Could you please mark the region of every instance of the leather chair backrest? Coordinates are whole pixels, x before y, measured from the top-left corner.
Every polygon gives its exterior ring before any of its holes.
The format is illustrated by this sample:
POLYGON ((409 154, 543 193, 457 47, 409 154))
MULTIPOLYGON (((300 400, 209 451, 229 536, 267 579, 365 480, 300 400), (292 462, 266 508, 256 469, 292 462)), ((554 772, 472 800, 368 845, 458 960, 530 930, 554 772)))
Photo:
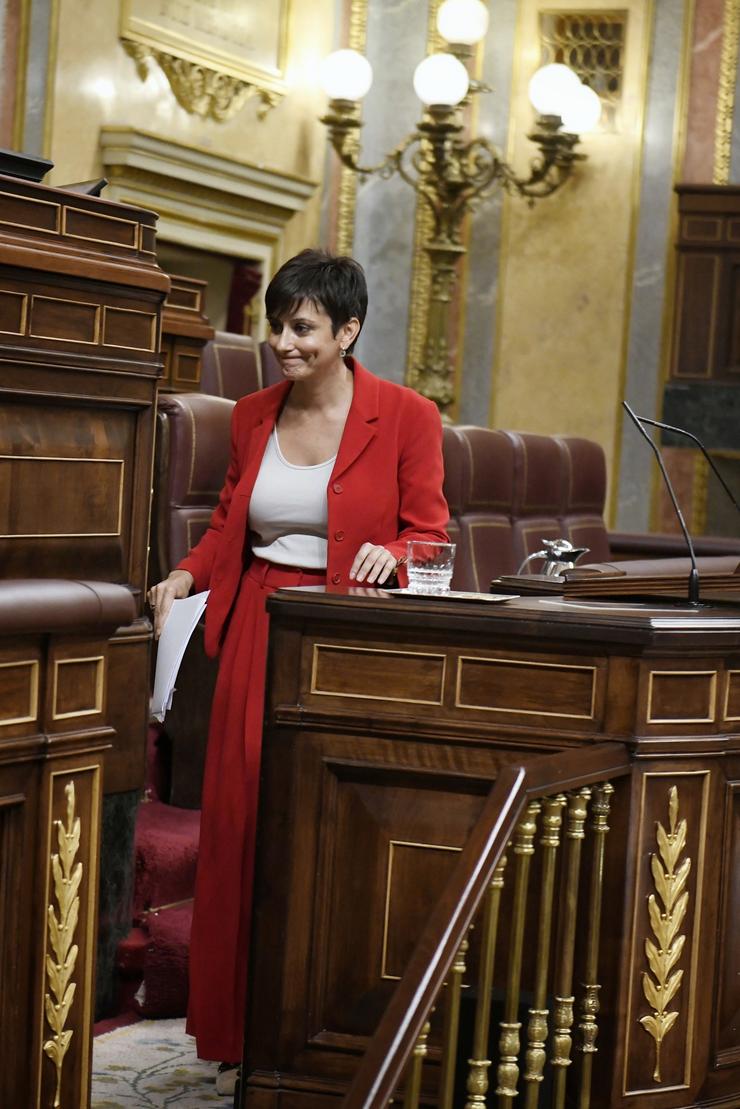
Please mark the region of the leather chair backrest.
POLYGON ((511 500, 513 495, 515 455, 514 447, 504 433, 483 428, 454 426, 444 428, 443 447, 445 470, 445 492, 450 508, 451 519, 448 528, 451 540, 457 543, 453 588, 476 591, 487 591, 492 577, 515 570, 512 542, 511 500))
POLYGON ((235 402, 229 399, 199 393, 161 394, 158 404, 158 418, 156 475, 152 522, 152 539, 153 555, 150 580, 161 580, 199 540, 206 528, 224 481, 229 462, 231 417, 235 402))
MULTIPOLYGON (((451 511, 450 538, 457 543, 453 588, 486 592, 493 576, 515 573, 526 556, 541 548, 542 539, 568 537, 575 545, 590 547, 589 562, 608 558, 608 540, 602 516, 606 484, 605 460, 601 446, 589 440, 486 429, 472 426, 457 426, 444 429, 445 491, 451 511)), ((530 569, 536 572, 542 564, 534 562, 530 569)))
POLYGON ((260 348, 251 337, 233 333, 216 331, 213 339, 204 346, 201 367, 201 392, 207 394, 234 400, 262 388, 263 384, 260 348))

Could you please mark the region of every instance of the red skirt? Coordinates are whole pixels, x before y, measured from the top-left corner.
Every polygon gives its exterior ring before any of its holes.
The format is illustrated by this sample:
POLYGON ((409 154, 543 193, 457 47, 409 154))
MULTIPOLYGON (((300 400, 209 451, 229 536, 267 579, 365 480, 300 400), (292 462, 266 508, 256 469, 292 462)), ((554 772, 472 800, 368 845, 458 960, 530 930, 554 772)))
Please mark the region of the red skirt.
POLYGON ((187 1031, 196 1037, 197 1054, 204 1059, 229 1062, 240 1060, 242 1055, 261 742, 262 737, 268 622, 264 600, 280 586, 315 585, 325 582, 325 571, 282 567, 255 558, 243 577, 223 646, 212 708, 204 776, 200 840, 189 961, 189 998, 187 1031))

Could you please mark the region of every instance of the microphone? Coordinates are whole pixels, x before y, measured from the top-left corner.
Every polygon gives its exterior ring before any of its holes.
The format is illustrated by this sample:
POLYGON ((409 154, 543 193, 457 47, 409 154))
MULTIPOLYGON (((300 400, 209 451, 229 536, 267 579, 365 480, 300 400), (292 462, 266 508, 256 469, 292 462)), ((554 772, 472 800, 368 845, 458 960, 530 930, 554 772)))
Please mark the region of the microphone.
MULTIPOLYGON (((659 449, 647 433, 642 425, 642 418, 638 417, 626 401, 622 401, 623 406, 639 432, 647 442, 655 456, 681 528, 690 555, 691 567, 688 583, 688 602, 693 606, 699 605, 699 576, 696 558, 692 540, 687 527, 659 449)), ((645 419, 649 423, 655 422, 645 419)))
POLYGON ((736 509, 740 512, 740 506, 724 478, 703 444, 699 438, 685 429, 646 417, 641 416, 636 418, 641 422, 688 438, 696 444, 736 509))

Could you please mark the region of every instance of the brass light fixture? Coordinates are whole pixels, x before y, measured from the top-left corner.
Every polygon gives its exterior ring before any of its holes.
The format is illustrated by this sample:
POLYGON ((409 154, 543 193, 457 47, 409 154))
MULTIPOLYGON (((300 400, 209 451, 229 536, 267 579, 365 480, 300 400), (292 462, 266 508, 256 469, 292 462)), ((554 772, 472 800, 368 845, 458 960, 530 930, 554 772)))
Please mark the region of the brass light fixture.
POLYGON ((491 90, 469 77, 466 64, 476 43, 486 35, 489 13, 482 0, 444 0, 437 14, 437 30, 449 44, 449 52, 431 54, 416 67, 413 86, 425 109, 420 123, 381 162, 366 167, 359 161, 360 102, 372 84, 372 70, 365 56, 354 50, 337 50, 322 65, 322 84, 329 97, 328 112, 321 120, 328 128, 330 140, 342 163, 362 178, 372 175, 388 178, 397 173, 425 200, 433 216, 432 236, 423 246, 430 259, 431 287, 422 364, 411 368, 411 381, 421 393, 434 401, 444 415, 455 400, 447 334, 458 261, 467 252, 461 236, 463 219, 476 202, 492 194, 497 186, 527 199, 530 204, 555 192, 569 178, 575 162, 586 156, 576 152, 580 132, 590 129, 598 120, 602 108, 598 96, 564 65, 553 64, 540 68, 530 81, 529 96, 539 116, 529 139, 540 149, 526 176, 518 176, 489 141, 483 137, 466 138, 460 109, 469 102, 470 95, 491 90))

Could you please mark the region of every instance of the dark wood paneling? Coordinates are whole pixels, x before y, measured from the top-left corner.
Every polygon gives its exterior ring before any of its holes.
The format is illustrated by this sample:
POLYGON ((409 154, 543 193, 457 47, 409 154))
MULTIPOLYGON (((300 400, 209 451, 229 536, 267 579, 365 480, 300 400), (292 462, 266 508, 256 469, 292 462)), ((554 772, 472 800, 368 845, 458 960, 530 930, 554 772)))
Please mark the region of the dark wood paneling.
POLYGON ((723 903, 718 946, 718 992, 716 1008, 715 1066, 740 1065, 740 781, 729 781, 726 786, 726 814, 722 852, 722 868, 724 876, 723 903))
MULTIPOLYGON (((617 784, 607 846, 599 979, 601 1008, 592 1105, 624 1109, 649 1101, 664 1109, 736 1104, 740 1093, 740 1056, 736 1034, 740 956, 733 930, 737 915, 739 736, 730 720, 720 730, 729 680, 728 716, 740 702, 734 687, 740 624, 727 621, 727 611, 702 610, 702 624, 677 610, 557 606, 524 599, 491 608, 285 591, 268 600, 271 618, 270 679, 263 753, 244 1104, 274 1107, 287 1101, 328 1109, 349 1080, 427 916, 494 779, 543 748, 569 750, 575 768, 589 757, 595 740, 631 741, 633 774, 617 784), (652 1015, 642 983, 650 972, 645 942, 658 942, 648 898, 663 912, 659 873, 671 870, 656 829, 671 831, 670 790, 677 789, 676 833, 687 827, 674 869, 687 860, 687 906, 676 932, 684 937, 676 965, 682 980, 665 1011, 678 1013, 662 1040, 660 1076, 656 1077, 656 1043, 639 1019, 652 1015), (409 692, 437 689, 442 660, 434 661, 434 682, 417 661, 423 653, 445 659, 442 705, 415 703, 409 692), (403 690, 397 689, 386 658, 396 652, 416 661, 403 690), (377 670, 333 661, 367 657, 370 647, 383 661, 377 670)), ((524 939, 523 990, 533 989, 539 874, 536 855, 529 886, 532 908, 524 939)), ((512 893, 504 891, 495 986, 502 989, 512 893)), ((468 958, 469 980, 475 981, 478 937, 474 931, 468 958)), ((582 890, 587 891, 590 860, 586 858, 582 890)))

